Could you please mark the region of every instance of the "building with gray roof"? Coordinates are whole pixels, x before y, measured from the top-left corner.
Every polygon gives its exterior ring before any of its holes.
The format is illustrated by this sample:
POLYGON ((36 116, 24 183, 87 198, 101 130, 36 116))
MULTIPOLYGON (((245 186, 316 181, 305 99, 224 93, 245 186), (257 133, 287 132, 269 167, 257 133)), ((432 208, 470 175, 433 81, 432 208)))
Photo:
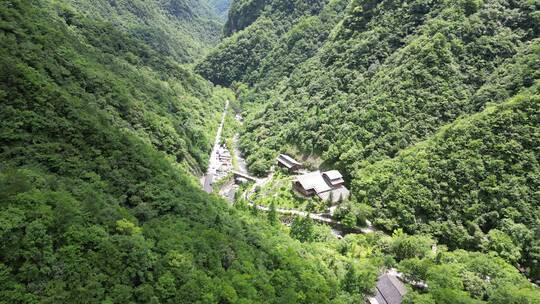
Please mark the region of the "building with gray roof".
POLYGON ((317 196, 324 201, 330 201, 333 203, 339 202, 341 200, 346 200, 349 198, 350 194, 349 190, 344 186, 344 181, 341 174, 336 169, 331 171, 323 172, 317 171, 297 176, 293 181, 293 188, 298 192, 306 196, 317 196))
POLYGON ((379 277, 376 287, 376 290, 374 296, 368 298, 368 304, 400 304, 404 295, 406 294, 406 290, 405 286, 397 276, 390 273, 386 273, 379 277))
POLYGON ((285 168, 289 171, 291 172, 295 172, 301 169, 302 168, 302 164, 286 154, 280 154, 277 159, 278 166, 285 168))

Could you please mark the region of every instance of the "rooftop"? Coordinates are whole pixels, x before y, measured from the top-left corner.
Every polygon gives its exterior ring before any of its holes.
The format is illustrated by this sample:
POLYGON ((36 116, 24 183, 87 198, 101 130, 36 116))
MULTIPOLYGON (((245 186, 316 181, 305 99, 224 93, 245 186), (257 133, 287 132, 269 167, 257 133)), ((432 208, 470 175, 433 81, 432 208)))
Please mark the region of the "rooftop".
POLYGON ((325 192, 331 190, 331 188, 326 182, 319 171, 315 171, 302 175, 296 177, 295 181, 301 184, 302 187, 307 190, 313 190, 317 193, 325 192))
POLYGON ((330 180, 342 179, 343 176, 341 174, 338 170, 331 170, 323 173, 323 175, 324 175, 330 180))
POLYGON ((404 295, 405 295, 406 291, 405 285, 394 275, 387 273, 381 276, 380 276, 376 286, 376 291, 374 296, 368 299, 370 304, 400 304, 404 295))
POLYGON ((301 163, 300 163, 288 155, 284 154, 280 154, 277 159, 278 161, 279 162, 290 168, 294 166, 301 166, 301 163))
POLYGON ((307 191, 313 190, 319 198, 325 201, 332 199, 332 203, 337 203, 340 199, 347 200, 350 195, 349 189, 342 185, 345 181, 341 178, 341 174, 336 170, 326 172, 322 173, 318 171, 313 172, 302 175, 296 177, 294 181, 297 182, 307 191), (329 176, 334 178, 333 180, 327 177, 329 176))
POLYGON ((345 200, 349 198, 350 194, 349 190, 346 187, 342 186, 341 187, 335 188, 325 192, 319 193, 318 194, 319 198, 320 198, 324 201, 329 200, 331 195, 332 197, 332 203, 336 203, 340 201, 340 199, 345 200))

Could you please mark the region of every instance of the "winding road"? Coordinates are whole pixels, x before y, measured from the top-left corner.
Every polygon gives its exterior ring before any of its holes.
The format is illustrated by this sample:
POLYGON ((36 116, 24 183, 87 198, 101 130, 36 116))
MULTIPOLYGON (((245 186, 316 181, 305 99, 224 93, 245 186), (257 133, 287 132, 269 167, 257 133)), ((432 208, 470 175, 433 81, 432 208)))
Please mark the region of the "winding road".
POLYGON ((213 189, 212 188, 213 179, 219 164, 219 161, 217 153, 220 145, 221 136, 226 116, 229 105, 229 100, 227 100, 225 106, 220 124, 217 131, 215 139, 213 148, 210 156, 208 169, 206 174, 203 180, 203 188, 207 193, 211 193, 213 189))
MULTIPOLYGON (((341 229, 338 232, 342 232, 343 227, 340 222, 332 219, 329 214, 311 213, 294 209, 290 209, 276 208, 276 212, 281 214, 292 215, 296 215, 304 217, 308 216, 315 221, 327 224, 333 227, 341 229)), ((350 232, 355 233, 360 233, 364 234, 373 233, 377 231, 373 226, 371 222, 367 221, 367 227, 362 228, 360 227, 350 229, 350 232)), ((268 206, 257 205, 257 209, 264 211, 269 211, 270 209, 268 206)), ((248 205, 253 206, 252 201, 248 205)))

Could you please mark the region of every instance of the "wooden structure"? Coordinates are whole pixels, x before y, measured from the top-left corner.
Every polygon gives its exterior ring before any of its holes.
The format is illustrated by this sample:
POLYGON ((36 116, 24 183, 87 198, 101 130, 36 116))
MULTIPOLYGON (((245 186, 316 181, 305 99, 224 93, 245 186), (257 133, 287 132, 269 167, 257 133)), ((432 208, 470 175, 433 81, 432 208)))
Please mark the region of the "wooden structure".
POLYGON ((346 200, 349 198, 350 194, 349 190, 344 186, 344 181, 341 174, 336 170, 321 173, 317 171, 298 176, 293 181, 293 188, 298 192, 305 196, 317 196, 324 201, 331 201, 331 203, 336 203, 342 200, 346 200))
POLYGON ((278 166, 285 168, 290 172, 295 172, 301 169, 303 165, 288 155, 284 154, 280 154, 277 158, 277 162, 278 166))
POLYGON ((238 171, 233 170, 232 172, 235 180, 237 182, 243 179, 247 181, 251 181, 256 182, 256 179, 253 177, 246 174, 242 173, 238 171))
POLYGON ((298 176, 293 180, 293 186, 295 190, 296 190, 305 196, 311 196, 331 190, 331 188, 324 180, 320 172, 316 171, 317 172, 313 172, 298 176))
POLYGON ((344 180, 341 174, 338 170, 333 170, 329 171, 322 173, 323 178, 325 179, 326 183, 334 187, 337 187, 344 184, 344 180))

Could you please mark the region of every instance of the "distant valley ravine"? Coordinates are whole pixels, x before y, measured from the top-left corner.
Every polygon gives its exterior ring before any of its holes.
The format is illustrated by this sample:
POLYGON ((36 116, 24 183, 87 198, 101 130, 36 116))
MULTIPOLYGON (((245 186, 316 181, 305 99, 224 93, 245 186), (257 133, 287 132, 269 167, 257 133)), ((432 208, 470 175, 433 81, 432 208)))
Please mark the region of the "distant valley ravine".
POLYGON ((532 0, 112 0, 6 0, 0 4, 0 303, 213 303, 526 304, 540 304, 540 22, 540 2, 532 0))

